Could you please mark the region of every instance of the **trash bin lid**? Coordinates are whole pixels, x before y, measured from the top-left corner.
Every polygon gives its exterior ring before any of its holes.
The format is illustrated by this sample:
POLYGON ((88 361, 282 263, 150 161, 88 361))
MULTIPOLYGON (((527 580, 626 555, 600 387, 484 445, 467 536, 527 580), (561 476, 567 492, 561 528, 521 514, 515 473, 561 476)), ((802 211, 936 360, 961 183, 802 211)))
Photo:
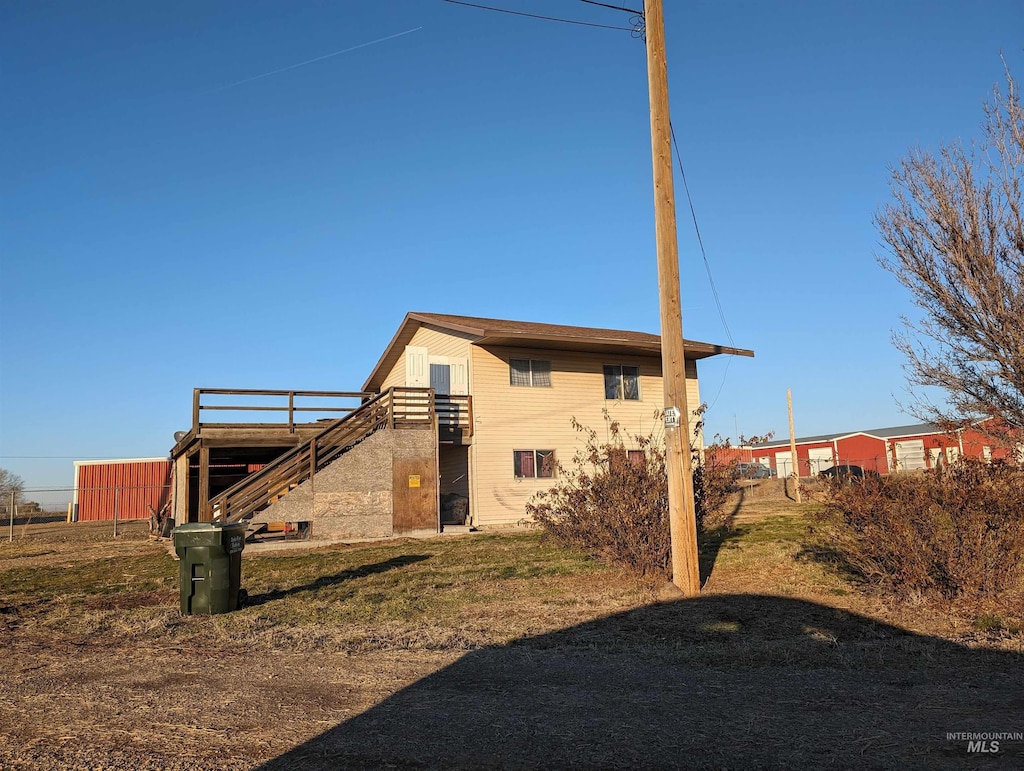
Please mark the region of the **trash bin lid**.
POLYGON ((218 531, 226 529, 241 529, 247 527, 246 523, 240 522, 194 522, 192 523, 185 523, 174 528, 172 532, 193 533, 218 531))

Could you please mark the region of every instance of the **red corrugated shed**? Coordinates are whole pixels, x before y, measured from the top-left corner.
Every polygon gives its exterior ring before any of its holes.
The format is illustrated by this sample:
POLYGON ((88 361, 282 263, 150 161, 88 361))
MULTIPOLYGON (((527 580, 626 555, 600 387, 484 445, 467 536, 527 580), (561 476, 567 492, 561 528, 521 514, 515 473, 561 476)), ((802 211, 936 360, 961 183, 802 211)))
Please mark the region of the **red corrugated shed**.
POLYGON ((149 518, 148 504, 159 511, 169 499, 172 463, 168 458, 154 459, 131 459, 104 461, 76 461, 74 502, 78 521, 112 520, 116 513, 119 520, 149 518))

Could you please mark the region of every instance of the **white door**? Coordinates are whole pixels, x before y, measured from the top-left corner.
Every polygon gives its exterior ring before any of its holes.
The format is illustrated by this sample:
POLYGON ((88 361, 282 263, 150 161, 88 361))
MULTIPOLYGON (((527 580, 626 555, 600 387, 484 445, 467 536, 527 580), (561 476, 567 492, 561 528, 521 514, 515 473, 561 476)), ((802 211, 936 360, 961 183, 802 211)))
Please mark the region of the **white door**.
POLYGON ((832 448, 808 448, 810 475, 814 476, 824 470, 833 467, 833 455, 832 448))
POLYGON ((937 447, 928 448, 929 459, 931 468, 937 468, 943 463, 940 459, 942 455, 942 449, 937 447))
POLYGON ((923 469, 927 468, 924 444, 924 440, 908 440, 900 442, 895 442, 895 452, 897 467, 897 471, 906 471, 923 469))
POLYGON ((450 373, 451 389, 450 393, 453 395, 469 395, 468 382, 468 359, 450 359, 450 373))
POLYGON ((426 347, 407 346, 405 350, 406 362, 406 372, 405 385, 409 387, 420 387, 425 388, 430 386, 428 362, 428 351, 426 347))
POLYGON ((779 479, 787 477, 794 472, 792 460, 792 454, 789 450, 784 452, 779 452, 775 454, 777 475, 779 479))

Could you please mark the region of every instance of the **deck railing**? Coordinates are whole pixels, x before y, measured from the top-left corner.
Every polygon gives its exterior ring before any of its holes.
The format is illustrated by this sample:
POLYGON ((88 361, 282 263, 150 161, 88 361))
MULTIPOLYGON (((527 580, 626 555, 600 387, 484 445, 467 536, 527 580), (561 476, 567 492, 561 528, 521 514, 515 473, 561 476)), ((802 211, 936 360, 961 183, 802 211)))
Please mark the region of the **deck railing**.
MULTIPOLYGON (((225 389, 195 388, 193 398, 193 431, 197 432, 202 425, 261 425, 285 425, 293 432, 304 416, 311 413, 331 413, 327 417, 336 419, 359 409, 362 403, 373 397, 372 393, 358 392, 246 389, 225 389), (230 420, 214 422, 207 419, 209 412, 230 412, 234 418, 240 414, 287 413, 286 419, 267 422, 249 422, 230 420), (217 397, 235 397, 244 404, 220 404, 217 397)), ((315 423, 316 419, 305 422, 315 423)))
POLYGON ((469 395, 435 395, 435 408, 437 413, 439 430, 443 432, 464 432, 466 436, 473 436, 473 422, 472 399, 469 395))
POLYGON ((331 423, 313 437, 287 452, 227 490, 210 499, 204 520, 237 521, 262 509, 295 486, 307 480, 357 444, 383 427, 434 429, 436 415, 433 389, 396 387, 377 395, 346 416, 331 423))

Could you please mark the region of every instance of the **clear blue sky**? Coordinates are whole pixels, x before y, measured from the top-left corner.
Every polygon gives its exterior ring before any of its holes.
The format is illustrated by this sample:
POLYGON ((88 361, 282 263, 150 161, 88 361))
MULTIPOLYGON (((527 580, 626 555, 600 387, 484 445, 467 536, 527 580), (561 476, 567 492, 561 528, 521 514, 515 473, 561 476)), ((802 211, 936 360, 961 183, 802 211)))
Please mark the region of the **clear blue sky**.
MULTIPOLYGON (((30 489, 71 485, 71 458, 165 456, 174 431, 188 427, 193 386, 357 390, 408 309, 658 332, 658 316, 645 53, 629 33, 532 20, 426 0, 132 3, 11 0, 0 9, 0 73, 3 101, 0 230, 0 465, 21 475, 30 489), (264 77, 257 76, 414 29, 406 34, 264 77)), ((982 100, 1002 77, 1000 49, 1020 79, 1024 76, 1024 4, 1019 1, 758 2, 668 0, 666 13, 671 104, 698 219, 732 337, 757 358, 706 361, 700 372, 710 434, 786 432, 786 388, 793 389, 798 434, 914 422, 898 406, 905 382, 889 333, 910 308, 906 294, 874 261, 879 248, 871 217, 888 196, 887 168, 913 146, 978 135, 982 100)), ((714 342, 729 341, 718 316, 677 177, 685 337, 714 342)), ((627 27, 628 15, 570 0, 495 0, 486 4, 627 27)))

